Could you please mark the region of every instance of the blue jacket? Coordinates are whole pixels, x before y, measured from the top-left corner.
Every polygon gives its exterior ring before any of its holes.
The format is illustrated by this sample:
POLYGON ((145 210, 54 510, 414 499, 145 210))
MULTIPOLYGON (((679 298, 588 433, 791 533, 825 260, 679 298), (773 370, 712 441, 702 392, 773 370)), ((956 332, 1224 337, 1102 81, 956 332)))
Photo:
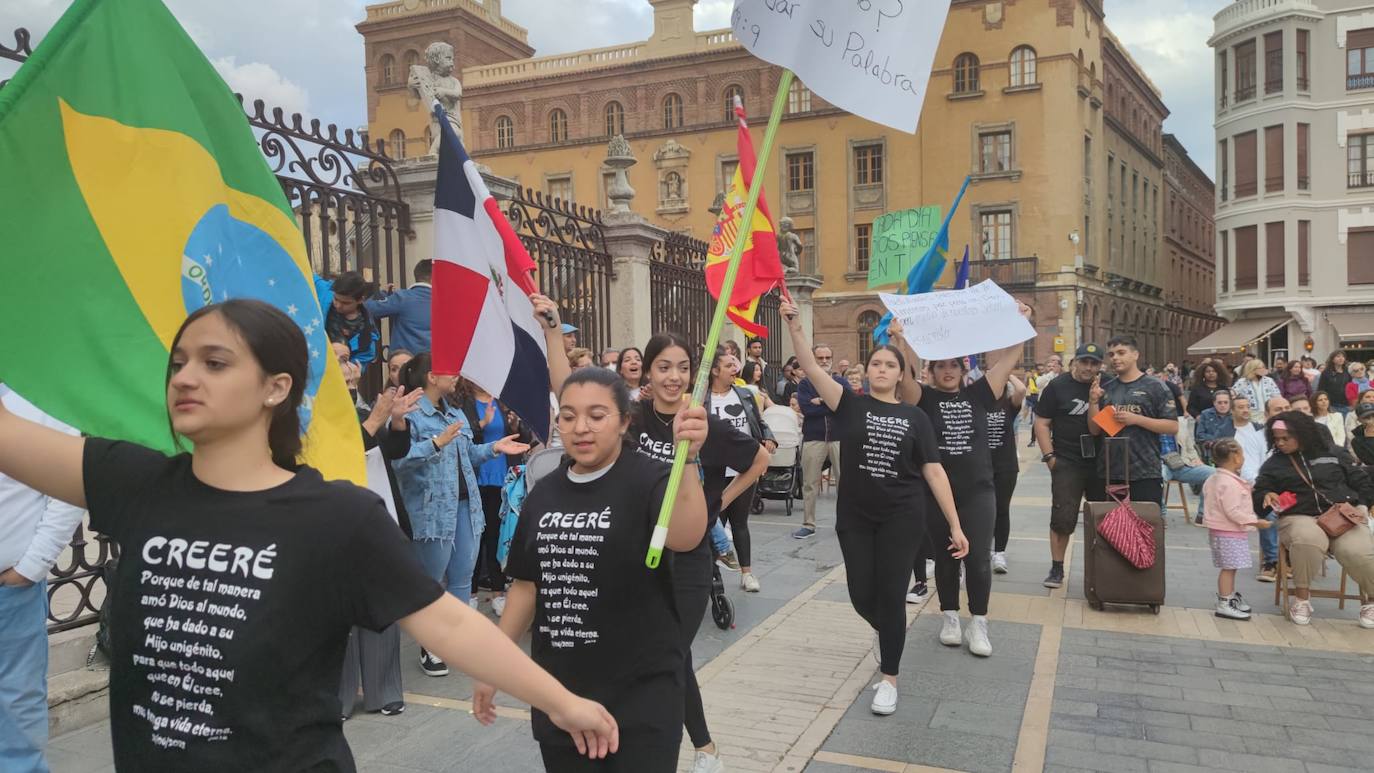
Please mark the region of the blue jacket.
MULTIPOLYGON (((376 358, 376 346, 380 337, 375 321, 364 306, 360 311, 365 321, 360 331, 344 342, 350 349, 350 359, 364 371, 376 358)), ((317 275, 314 280, 316 292, 324 315, 321 322, 327 330, 331 316, 338 314, 333 307, 334 292, 332 288, 333 282, 317 275)))
POLYGON ((422 396, 408 420, 411 439, 410 451, 405 457, 392 462, 410 520, 414 539, 453 539, 464 514, 474 537, 481 536, 485 523, 474 466, 495 458, 494 443, 476 445, 472 439, 472 431, 461 410, 444 402, 440 410, 426 396, 422 396), (454 441, 440 450, 432 441, 455 421, 463 421, 462 429, 454 441), (468 495, 465 499, 459 499, 458 475, 463 477, 468 495))
POLYGON ((1208 408, 1200 413, 1195 431, 1195 437, 1199 445, 1221 439, 1234 437, 1235 433, 1234 421, 1229 413, 1225 415, 1218 414, 1214 408, 1208 408))
POLYGON ((366 301, 363 306, 377 319, 393 318, 390 331, 390 350, 402 349, 413 354, 431 351, 431 305, 432 289, 428 283, 419 283, 409 288, 399 289, 380 298, 366 301))
MULTIPOLYGON (((803 416, 803 442, 812 441, 825 441, 831 439, 831 430, 830 423, 834 413, 823 403, 813 405, 811 401, 819 396, 814 386, 807 377, 797 385, 797 396, 803 416)), ((839 376, 831 377, 845 389, 849 389, 848 382, 839 376)))

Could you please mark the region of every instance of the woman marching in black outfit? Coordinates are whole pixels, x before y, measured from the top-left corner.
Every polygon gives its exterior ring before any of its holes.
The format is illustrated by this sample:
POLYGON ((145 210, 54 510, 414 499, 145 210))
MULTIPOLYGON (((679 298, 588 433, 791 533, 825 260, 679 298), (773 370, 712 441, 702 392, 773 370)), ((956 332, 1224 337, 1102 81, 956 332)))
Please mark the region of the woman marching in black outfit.
POLYGON ((922 410, 898 397, 911 379, 904 354, 893 346, 878 347, 865 364, 870 393, 862 397, 839 385, 818 365, 802 327, 797 307, 785 300, 780 307, 800 364, 825 403, 835 413, 840 433, 842 471, 838 492, 836 529, 844 559, 850 598, 855 609, 877 632, 882 678, 876 685, 871 710, 880 716, 895 713, 898 697, 896 679, 906 633, 905 595, 912 565, 926 534, 927 522, 942 522, 940 545, 946 545, 951 560, 963 558, 969 551, 930 421, 922 410), (933 497, 943 518, 926 512, 928 497, 933 497))
POLYGON ((325 482, 318 471, 301 464, 301 407, 310 359, 305 334, 285 313, 260 301, 233 300, 204 307, 189 316, 173 339, 166 377, 166 400, 172 431, 195 444, 193 452, 171 457, 133 443, 70 436, 27 422, 0 408, 0 471, 44 494, 89 509, 92 529, 112 537, 121 547, 121 561, 111 588, 113 631, 110 706, 115 766, 129 773, 244 771, 356 770, 342 731, 337 691, 350 628, 356 624, 377 632, 396 622, 425 647, 477 678, 491 681, 543 711, 592 757, 602 757, 618 745, 615 722, 602 706, 574 696, 462 600, 448 596, 424 573, 377 495, 345 482, 325 482))

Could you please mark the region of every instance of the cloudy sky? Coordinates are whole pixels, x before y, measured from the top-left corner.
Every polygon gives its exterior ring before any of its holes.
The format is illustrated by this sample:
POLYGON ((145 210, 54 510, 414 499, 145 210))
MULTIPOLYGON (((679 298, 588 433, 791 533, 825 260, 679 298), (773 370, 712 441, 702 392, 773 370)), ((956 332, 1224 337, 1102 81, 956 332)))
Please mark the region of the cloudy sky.
MULTIPOLYGON (((164 0, 236 91, 343 126, 359 126, 365 122, 361 39, 352 27, 363 17, 364 0, 164 0)), ((1212 28, 1211 18, 1229 0, 1107 0, 1108 23, 1162 92, 1173 113, 1164 129, 1178 135, 1203 169, 1211 173, 1213 161, 1211 53, 1205 44, 1212 28)), ((504 14, 530 30, 532 44, 541 55, 647 38, 653 28, 649 3, 638 0, 504 0, 504 14)), ((69 4, 69 0, 0 0, 0 42, 10 43, 10 30, 22 25, 41 37, 69 4)), ((726 27, 733 0, 700 0, 696 13, 697 29, 726 27)), ((12 73, 6 60, 0 60, 0 79, 12 73)))

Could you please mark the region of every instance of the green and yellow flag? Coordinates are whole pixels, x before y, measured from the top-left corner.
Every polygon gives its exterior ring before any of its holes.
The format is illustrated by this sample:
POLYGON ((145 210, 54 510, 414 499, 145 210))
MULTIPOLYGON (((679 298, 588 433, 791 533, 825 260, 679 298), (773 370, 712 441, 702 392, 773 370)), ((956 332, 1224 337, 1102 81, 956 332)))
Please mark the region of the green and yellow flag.
POLYGON ((306 404, 306 460, 328 477, 366 482, 357 417, 323 331, 323 320, 301 234, 277 180, 267 166, 236 98, 160 0, 76 0, 0 94, 0 317, 6 331, 0 338, 0 379, 54 417, 91 434, 131 440, 169 452, 174 449, 164 402, 169 343, 188 313, 210 303, 237 297, 259 298, 283 309, 301 326, 312 350, 306 404))

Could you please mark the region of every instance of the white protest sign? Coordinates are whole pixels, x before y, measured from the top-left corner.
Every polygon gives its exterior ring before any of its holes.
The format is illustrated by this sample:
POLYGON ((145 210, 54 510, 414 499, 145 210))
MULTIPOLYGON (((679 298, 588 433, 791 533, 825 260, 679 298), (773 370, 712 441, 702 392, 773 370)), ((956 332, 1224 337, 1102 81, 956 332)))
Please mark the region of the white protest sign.
POLYGON ((387 471, 387 465, 380 448, 372 448, 365 453, 365 458, 367 478, 367 488, 381 498, 390 516, 398 522, 398 516, 387 471))
POLYGON ((735 0, 732 22, 733 35, 756 57, 793 71, 808 88, 836 106, 867 119, 910 133, 916 132, 934 58, 950 7, 950 0, 735 0))
POLYGON ((1000 350, 1033 338, 1036 333, 1031 325, 1020 313, 1017 301, 991 280, 986 280, 965 290, 952 290, 910 295, 880 294, 880 300, 902 324, 904 337, 918 355, 927 361, 951 359, 980 353, 1000 350))

